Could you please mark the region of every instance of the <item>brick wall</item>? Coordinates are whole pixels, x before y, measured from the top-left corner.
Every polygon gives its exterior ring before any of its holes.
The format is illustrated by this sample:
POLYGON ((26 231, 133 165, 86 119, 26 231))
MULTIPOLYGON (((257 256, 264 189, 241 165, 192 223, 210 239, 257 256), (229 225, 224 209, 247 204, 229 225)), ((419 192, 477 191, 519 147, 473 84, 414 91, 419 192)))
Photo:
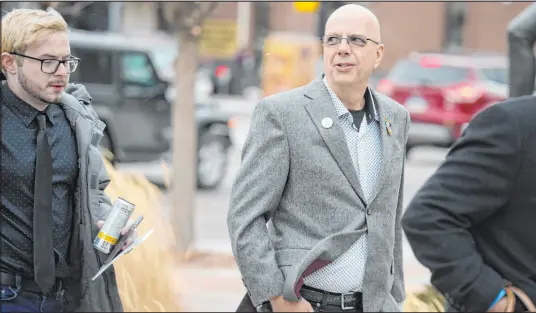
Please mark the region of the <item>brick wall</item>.
MULTIPOLYGON (((444 36, 446 2, 368 2, 367 6, 378 16, 382 29, 382 40, 386 47, 386 53, 380 69, 387 70, 401 57, 405 56, 412 51, 418 51, 429 50, 436 51, 441 49, 444 36)), ((506 27, 510 20, 531 3, 515 2, 505 5, 499 2, 467 2, 466 24, 463 33, 464 46, 468 48, 487 50, 506 51, 506 27)), ((283 31, 316 34, 318 19, 318 13, 300 13, 295 11, 291 2, 270 2, 270 28, 274 31, 283 31)), ((125 20, 125 28, 148 31, 155 23, 150 8, 139 4, 126 5, 125 20)), ((220 2, 209 18, 235 19, 237 15, 237 2, 220 2)), ((254 15, 252 2, 252 10, 250 28, 250 37, 252 42, 254 37, 254 15)))
POLYGON ((292 2, 272 2, 270 5, 270 28, 274 31, 290 31, 298 33, 316 34, 317 20, 317 14, 297 12, 294 8, 292 2))
POLYGON ((232 19, 236 19, 237 15, 237 9, 238 3, 236 2, 219 2, 214 10, 210 15, 210 18, 232 19))
POLYGON ((505 52, 507 47, 507 32, 506 28, 511 19, 532 3, 524 2, 513 2, 506 5, 499 3, 495 3, 469 2, 467 5, 466 26, 464 30, 464 46, 468 48, 505 52))
POLYGON ((445 15, 445 2, 440 2, 369 2, 368 8, 376 14, 381 24, 382 40, 385 45, 385 55, 380 68, 382 71, 388 69, 401 57, 405 56, 412 51, 419 50, 439 50, 442 45, 444 35, 445 15))

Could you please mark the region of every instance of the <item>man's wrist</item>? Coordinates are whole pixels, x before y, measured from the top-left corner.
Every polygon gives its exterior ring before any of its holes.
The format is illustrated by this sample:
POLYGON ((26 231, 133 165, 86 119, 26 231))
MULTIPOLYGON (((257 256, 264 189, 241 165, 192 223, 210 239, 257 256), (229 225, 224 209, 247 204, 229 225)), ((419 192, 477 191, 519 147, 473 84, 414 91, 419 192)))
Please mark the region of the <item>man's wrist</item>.
POLYGON ((283 296, 281 295, 277 296, 274 296, 270 298, 267 302, 272 303, 276 303, 281 301, 284 300, 283 296))
POLYGON ((506 292, 505 289, 501 289, 501 290, 497 296, 493 301, 489 307, 488 310, 494 307, 500 300, 506 296, 506 292))

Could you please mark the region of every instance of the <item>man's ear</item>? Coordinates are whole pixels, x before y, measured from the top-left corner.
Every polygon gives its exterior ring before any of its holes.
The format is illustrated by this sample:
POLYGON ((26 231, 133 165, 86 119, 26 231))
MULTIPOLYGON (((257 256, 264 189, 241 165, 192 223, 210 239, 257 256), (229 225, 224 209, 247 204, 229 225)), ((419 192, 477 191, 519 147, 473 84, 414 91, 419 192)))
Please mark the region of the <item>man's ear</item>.
POLYGON ((384 55, 384 46, 383 44, 379 44, 377 48, 376 55, 376 59, 374 65, 374 69, 377 69, 381 63, 382 60, 384 55))
POLYGON ((6 72, 7 77, 7 73, 14 74, 16 74, 16 70, 17 66, 16 61, 16 56, 6 52, 1 53, 1 61, 3 70, 6 72))

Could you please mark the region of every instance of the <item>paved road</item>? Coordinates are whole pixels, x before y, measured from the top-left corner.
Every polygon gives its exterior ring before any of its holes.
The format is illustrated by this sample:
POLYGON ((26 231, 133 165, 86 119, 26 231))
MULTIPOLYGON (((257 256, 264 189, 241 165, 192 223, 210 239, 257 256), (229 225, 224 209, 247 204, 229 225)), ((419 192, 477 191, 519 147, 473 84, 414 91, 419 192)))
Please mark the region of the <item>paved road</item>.
MULTIPOLYGON (((196 196, 195 233, 196 238, 195 247, 198 251, 230 253, 231 249, 227 234, 226 219, 229 196, 234 177, 240 165, 240 150, 248 131, 251 111, 255 103, 244 99, 224 98, 219 100, 223 108, 236 113, 238 122, 233 134, 234 147, 230 152, 230 161, 227 176, 220 188, 213 191, 199 191, 196 196)), ((181 271, 184 278, 194 275, 200 280, 202 276, 219 275, 220 279, 226 279, 233 277, 227 286, 218 291, 212 292, 212 301, 187 301, 187 308, 193 311, 220 310, 234 310, 243 295, 243 291, 237 270, 232 267, 228 269, 203 269, 199 272, 188 272, 189 268, 181 271), (220 303, 219 307, 216 303, 220 303)), ((419 148, 411 152, 406 168, 404 191, 404 206, 408 203, 416 192, 434 171, 445 156, 446 150, 440 149, 419 148)), ((420 265, 415 258, 407 242, 405 242, 404 257, 407 289, 415 288, 429 282, 429 272, 420 265)), ((120 166, 123 170, 143 172, 152 177, 162 176, 162 167, 158 164, 151 165, 129 164, 120 166)), ((196 289, 189 286, 191 293, 196 289)), ((204 284, 200 281, 200 287, 204 284)), ((190 300, 192 295, 188 294, 190 300)))

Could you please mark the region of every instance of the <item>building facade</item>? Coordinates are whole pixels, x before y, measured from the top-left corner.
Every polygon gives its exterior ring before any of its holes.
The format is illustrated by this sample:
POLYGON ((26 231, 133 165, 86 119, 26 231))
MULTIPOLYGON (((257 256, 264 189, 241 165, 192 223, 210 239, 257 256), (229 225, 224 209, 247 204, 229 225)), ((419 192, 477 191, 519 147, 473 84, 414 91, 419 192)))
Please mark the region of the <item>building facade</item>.
MULTIPOLYGON (((462 48, 506 52, 507 44, 506 28, 510 20, 531 3, 527 2, 462 2, 457 3, 456 10, 461 12, 459 34, 451 31, 456 28, 449 16, 453 6, 450 2, 357 2, 368 7, 379 17, 382 29, 382 40, 386 47, 384 59, 381 66, 381 70, 387 70, 400 58, 405 56, 412 51, 441 51, 452 38, 457 38, 462 48)), ((237 40, 236 49, 261 50, 264 38, 269 32, 282 31, 309 34, 317 36, 321 33, 323 19, 319 13, 300 13, 295 10, 292 2, 252 2, 239 4, 238 2, 220 2, 208 19, 230 22, 226 25, 233 25, 236 37, 227 40, 237 40)), ((110 4, 110 24, 119 16, 122 20, 114 29, 125 32, 148 33, 160 28, 157 2, 139 2, 135 1, 110 4)), ((18 2, 24 5, 32 2, 18 2)))
MULTIPOLYGON (((382 29, 382 40, 386 47, 386 53, 380 69, 387 70, 400 58, 413 51, 439 51, 445 48, 448 31, 448 26, 452 27, 448 19, 449 2, 366 2, 362 4, 370 8, 379 18, 382 29)), ((461 47, 469 49, 506 52, 507 46, 507 37, 506 28, 510 20, 531 4, 527 2, 465 2, 463 6, 464 16, 460 31, 461 47)), ((285 31, 318 35, 319 13, 304 13, 296 12, 291 2, 270 2, 268 8, 262 13, 268 16, 268 31, 285 31)), ((237 19, 237 3, 231 2, 221 2, 211 16, 211 18, 237 19)), ((255 17, 254 3, 252 3, 250 26, 250 47, 253 47, 255 36, 255 17)))

